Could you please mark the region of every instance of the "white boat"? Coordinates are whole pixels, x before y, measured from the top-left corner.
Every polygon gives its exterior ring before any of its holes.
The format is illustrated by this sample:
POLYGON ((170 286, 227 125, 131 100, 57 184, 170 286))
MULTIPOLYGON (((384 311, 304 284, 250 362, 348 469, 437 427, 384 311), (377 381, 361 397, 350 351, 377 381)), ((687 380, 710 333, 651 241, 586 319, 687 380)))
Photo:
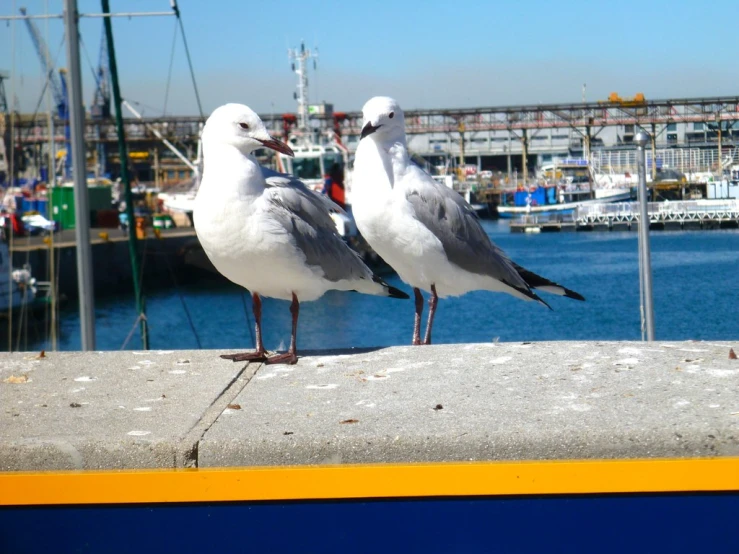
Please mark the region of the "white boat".
POLYGON ((561 203, 540 205, 512 206, 497 206, 498 215, 502 218, 510 218, 522 215, 534 215, 571 213, 578 207, 594 204, 602 204, 604 201, 611 202, 625 201, 631 198, 631 192, 622 192, 611 196, 606 199, 600 198, 561 203))

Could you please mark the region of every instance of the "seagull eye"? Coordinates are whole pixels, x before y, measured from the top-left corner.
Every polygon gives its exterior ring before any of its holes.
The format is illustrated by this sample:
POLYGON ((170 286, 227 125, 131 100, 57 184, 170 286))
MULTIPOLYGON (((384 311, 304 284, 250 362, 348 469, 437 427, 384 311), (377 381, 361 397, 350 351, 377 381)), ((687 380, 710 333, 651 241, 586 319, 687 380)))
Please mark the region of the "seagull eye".
POLYGON ((392 119, 394 116, 394 112, 390 112, 389 114, 389 118, 392 119))
POLYGON ((249 125, 246 123, 239 123, 239 125, 242 129, 247 130, 249 129, 249 125))

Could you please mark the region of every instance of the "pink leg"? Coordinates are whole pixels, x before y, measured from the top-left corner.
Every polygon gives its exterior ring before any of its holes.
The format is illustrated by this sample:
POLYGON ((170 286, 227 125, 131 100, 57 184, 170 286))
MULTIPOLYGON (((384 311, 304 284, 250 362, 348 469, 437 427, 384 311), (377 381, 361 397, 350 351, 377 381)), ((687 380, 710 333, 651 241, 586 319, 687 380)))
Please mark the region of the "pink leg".
POLYGON ((438 297, 434 283, 431 286, 431 296, 429 300, 429 312, 426 331, 425 338, 423 344, 427 345, 431 345, 431 337, 433 322, 438 301, 438 297))
POLYGON ((231 360, 235 362, 248 361, 263 361, 267 358, 262 339, 261 326, 261 300, 257 293, 252 293, 253 308, 253 312, 255 319, 255 343, 256 348, 254 352, 246 352, 234 354, 224 354, 219 357, 231 360))
POLYGON ((296 351, 296 343, 297 327, 299 312, 299 302, 297 296, 293 293, 290 309, 292 316, 292 330, 290 346, 288 352, 267 358, 266 363, 269 364, 279 364, 284 363, 289 364, 293 364, 297 363, 298 359, 296 351))
POLYGON ((423 312, 423 298, 420 289, 414 287, 415 305, 415 309, 414 328, 413 332, 412 345, 421 345, 420 333, 422 312, 423 312))

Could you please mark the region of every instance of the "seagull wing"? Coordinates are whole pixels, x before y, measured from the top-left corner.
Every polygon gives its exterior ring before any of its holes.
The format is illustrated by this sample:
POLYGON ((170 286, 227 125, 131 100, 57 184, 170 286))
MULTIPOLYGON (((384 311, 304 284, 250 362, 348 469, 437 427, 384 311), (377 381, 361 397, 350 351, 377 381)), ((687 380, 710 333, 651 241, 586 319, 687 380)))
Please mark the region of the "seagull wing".
POLYGON ((309 189, 299 180, 286 175, 276 175, 266 179, 267 186, 264 195, 269 213, 294 239, 299 249, 305 254, 307 265, 320 267, 326 279, 334 282, 344 280, 373 279, 373 274, 356 253, 338 235, 335 224, 329 215, 331 211, 344 212, 326 197, 309 189))
POLYGON ((284 187, 289 187, 303 190, 310 194, 322 204, 329 213, 338 213, 343 215, 347 215, 345 211, 327 196, 316 192, 307 187, 304 183, 295 177, 288 174, 284 174, 265 167, 261 166, 263 176, 264 176, 267 186, 284 187))
POLYGON ((472 273, 489 276, 513 288, 531 298, 541 301, 519 274, 514 265, 501 249, 493 243, 483 229, 473 208, 456 192, 433 179, 418 166, 412 165, 404 176, 401 185, 417 219, 424 225, 439 239, 449 260, 464 270, 472 273))

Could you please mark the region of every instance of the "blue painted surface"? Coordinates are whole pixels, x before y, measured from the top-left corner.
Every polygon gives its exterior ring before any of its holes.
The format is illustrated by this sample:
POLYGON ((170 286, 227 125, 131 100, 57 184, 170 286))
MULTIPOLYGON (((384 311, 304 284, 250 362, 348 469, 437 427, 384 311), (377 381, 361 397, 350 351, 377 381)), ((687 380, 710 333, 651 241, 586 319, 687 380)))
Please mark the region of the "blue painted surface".
POLYGON ((0 553, 66 552, 93 553, 161 553, 316 552, 328 553, 397 552, 422 552, 427 553, 466 552, 628 553, 649 552, 739 552, 739 535, 736 525, 739 508, 739 493, 713 494, 445 499, 271 503, 236 503, 173 505, 0 509, 0 553))

